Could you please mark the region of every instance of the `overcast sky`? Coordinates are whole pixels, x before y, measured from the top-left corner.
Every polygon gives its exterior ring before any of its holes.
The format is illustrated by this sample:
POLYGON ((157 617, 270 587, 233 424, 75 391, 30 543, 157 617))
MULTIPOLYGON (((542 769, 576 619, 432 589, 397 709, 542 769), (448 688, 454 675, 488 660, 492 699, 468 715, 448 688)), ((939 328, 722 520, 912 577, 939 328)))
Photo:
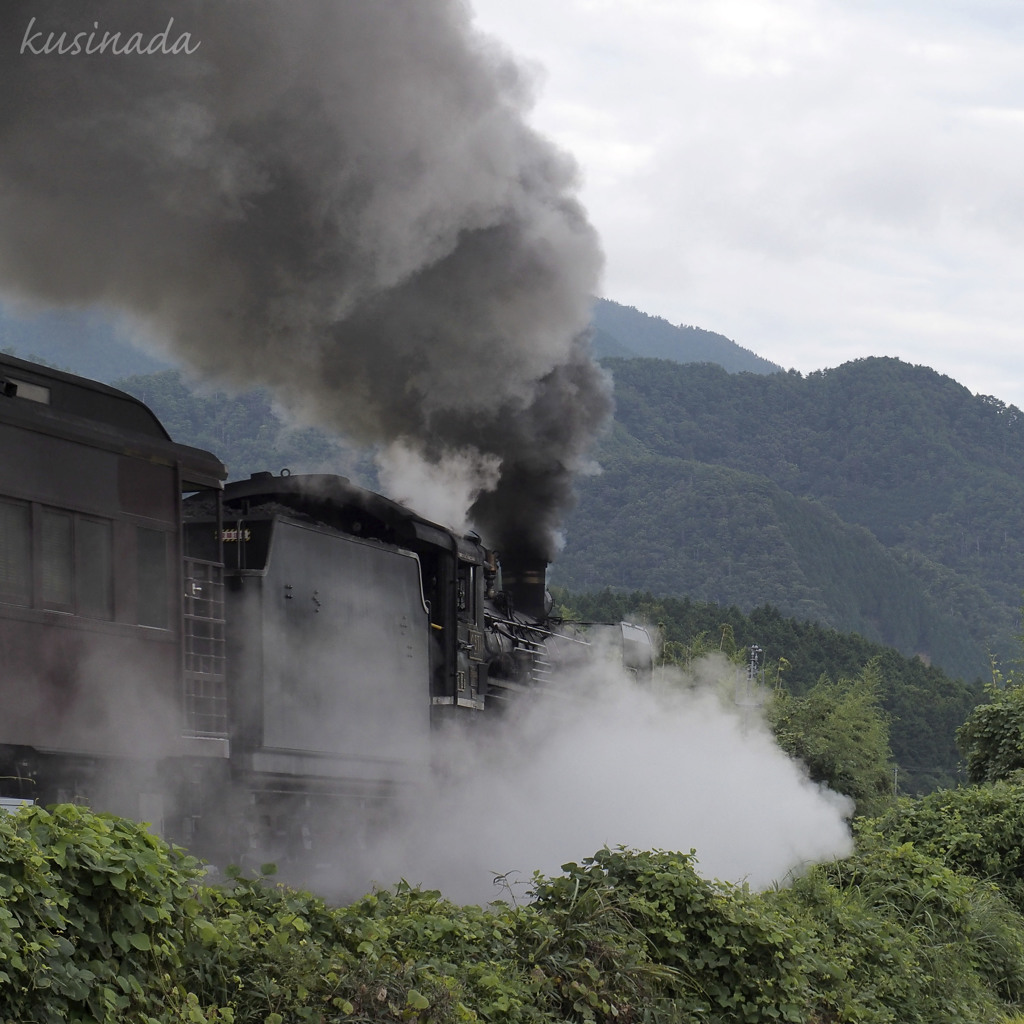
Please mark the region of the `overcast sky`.
POLYGON ((1024 407, 1024 290, 1020 287, 1024 226, 1024 7, 1016 0, 474 0, 478 24, 537 67, 537 102, 532 123, 577 156, 583 174, 583 195, 607 251, 604 296, 670 320, 717 331, 778 364, 808 372, 867 355, 890 355, 932 367, 976 391, 1024 407))

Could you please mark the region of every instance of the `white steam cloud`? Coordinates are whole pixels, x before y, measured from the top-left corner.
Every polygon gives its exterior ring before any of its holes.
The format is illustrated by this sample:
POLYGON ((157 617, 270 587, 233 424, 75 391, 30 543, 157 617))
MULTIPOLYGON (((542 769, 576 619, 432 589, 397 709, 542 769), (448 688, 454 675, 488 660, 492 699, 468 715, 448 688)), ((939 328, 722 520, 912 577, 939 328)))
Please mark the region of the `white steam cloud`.
POLYGON ((756 710, 738 708, 708 679, 734 673, 723 660, 702 663, 696 676, 685 677, 676 670, 661 670, 650 685, 636 682, 611 665, 593 666, 573 679, 560 679, 557 690, 524 702, 495 730, 447 735, 440 761, 445 767, 430 798, 419 792, 395 834, 373 845, 373 879, 384 886, 402 877, 462 902, 484 902, 503 897, 493 878, 507 874, 512 882, 528 883, 534 870, 556 875, 564 862, 581 860, 603 846, 696 851, 699 870, 706 876, 764 887, 814 862, 848 854, 853 847, 846 820, 853 803, 811 782, 802 768, 778 747, 756 710))
POLYGON ((412 441, 395 441, 375 454, 382 490, 396 501, 415 506, 417 512, 429 519, 462 533, 470 527, 467 511, 482 493, 494 490, 500 477, 501 458, 491 453, 484 453, 473 447, 447 453, 438 461, 431 460, 412 441))

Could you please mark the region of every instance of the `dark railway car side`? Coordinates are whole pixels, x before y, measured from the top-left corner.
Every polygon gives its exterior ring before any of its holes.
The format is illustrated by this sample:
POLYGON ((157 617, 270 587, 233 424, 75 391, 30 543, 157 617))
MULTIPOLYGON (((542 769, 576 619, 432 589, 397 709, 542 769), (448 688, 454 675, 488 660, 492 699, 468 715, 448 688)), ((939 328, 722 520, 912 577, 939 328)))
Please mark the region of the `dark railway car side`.
MULTIPOLYGON (((220 758, 226 751, 195 737, 185 714, 182 655, 186 626, 180 597, 184 587, 180 506, 182 492, 220 487, 226 470, 214 455, 172 442, 146 406, 115 389, 7 356, 0 356, 0 773, 6 794, 46 801, 90 798, 98 762, 152 763, 163 758, 220 758)), ((108 783, 123 794, 112 802, 124 813, 161 819, 165 809, 157 778, 119 779, 115 770, 108 783)))

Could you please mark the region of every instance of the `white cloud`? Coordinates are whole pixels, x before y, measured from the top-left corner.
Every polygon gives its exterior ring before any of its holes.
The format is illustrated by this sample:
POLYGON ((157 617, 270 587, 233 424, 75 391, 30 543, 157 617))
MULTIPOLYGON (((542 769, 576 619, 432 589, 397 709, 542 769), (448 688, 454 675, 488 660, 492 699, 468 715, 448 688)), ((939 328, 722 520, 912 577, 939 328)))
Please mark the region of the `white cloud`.
POLYGON ((576 155, 583 168, 585 200, 602 235, 608 262, 604 294, 672 320, 719 331, 778 363, 807 371, 865 355, 892 355, 936 368, 975 390, 1024 406, 1024 369, 1019 367, 1024 304, 1018 269, 1024 245, 1024 38, 1007 3, 843 3, 814 0, 722 0, 678 3, 570 0, 555 6, 536 0, 474 0, 479 25, 545 68, 533 122, 576 155))

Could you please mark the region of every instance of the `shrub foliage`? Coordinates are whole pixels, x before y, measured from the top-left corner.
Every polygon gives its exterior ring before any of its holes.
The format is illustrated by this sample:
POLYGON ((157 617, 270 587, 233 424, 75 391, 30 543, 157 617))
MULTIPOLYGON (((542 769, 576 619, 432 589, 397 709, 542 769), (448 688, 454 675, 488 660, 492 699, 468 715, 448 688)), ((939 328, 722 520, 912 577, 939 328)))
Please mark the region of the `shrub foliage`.
POLYGON ((535 877, 533 899, 524 905, 454 906, 437 892, 400 884, 339 908, 261 877, 209 884, 197 863, 132 823, 67 805, 0 816, 0 1022, 88 1022, 111 1024, 271 1024, 357 1022, 454 1024, 477 1021, 719 1024, 761 1021, 868 1024, 996 1021, 1024 1003, 1024 919, 1007 894, 1018 880, 1022 830, 1012 806, 1023 802, 1024 786, 1005 783, 905 805, 875 822, 861 822, 856 854, 843 861, 813 868, 787 888, 759 893, 699 876, 693 854, 603 849, 551 878, 535 877), (1004 824, 990 836, 980 825, 988 812, 1004 824))

